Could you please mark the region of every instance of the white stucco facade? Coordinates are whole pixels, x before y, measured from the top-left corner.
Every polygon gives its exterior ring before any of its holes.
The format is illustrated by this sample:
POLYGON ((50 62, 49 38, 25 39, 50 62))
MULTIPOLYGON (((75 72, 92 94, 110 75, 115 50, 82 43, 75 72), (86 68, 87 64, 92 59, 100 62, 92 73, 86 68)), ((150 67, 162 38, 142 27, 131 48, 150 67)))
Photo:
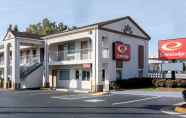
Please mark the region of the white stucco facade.
MULTIPOLYGON (((42 76, 43 80, 38 82, 42 83, 43 86, 47 86, 55 88, 77 89, 91 91, 93 92, 103 90, 107 91, 109 88, 109 83, 112 81, 116 81, 118 74, 120 75, 120 79, 127 79, 146 76, 148 69, 148 42, 150 38, 130 17, 121 18, 95 24, 75 29, 75 30, 65 32, 42 37, 41 36, 41 40, 29 39, 25 40, 24 41, 25 37, 18 38, 13 36, 11 40, 5 38, 3 45, 2 52, 4 56, 4 66, 2 66, 4 70, 4 79, 6 84, 8 76, 8 66, 9 61, 8 56, 8 51, 12 52, 12 72, 11 76, 12 84, 16 83, 16 81, 22 85, 23 82, 26 85, 21 79, 20 75, 16 74, 22 72, 20 68, 20 62, 25 62, 19 59, 21 49, 22 50, 25 50, 22 45, 26 45, 31 44, 26 49, 38 49, 37 54, 42 55, 40 50, 42 47, 44 51, 43 56, 42 65, 42 69, 36 69, 41 72, 38 77, 42 76), (130 46, 130 60, 126 61, 113 59, 113 43, 118 41, 130 46), (139 67, 139 59, 140 55, 143 55, 143 62, 141 67, 139 67), (7 48, 8 44, 7 42, 11 42, 12 45, 11 48, 7 48), (139 52, 139 46, 143 47, 143 52, 139 52), (116 61, 120 63, 121 67, 116 67, 116 61)), ((26 77, 28 78, 27 83, 33 83, 35 82, 30 82, 32 78, 30 74, 26 77)), ((36 74, 39 72, 31 72, 36 79, 36 74)), ((28 55, 28 53, 21 53, 23 57, 23 55, 28 55)), ((7 84, 3 85, 6 89, 7 84)), ((36 53, 34 51, 30 56, 36 53)))

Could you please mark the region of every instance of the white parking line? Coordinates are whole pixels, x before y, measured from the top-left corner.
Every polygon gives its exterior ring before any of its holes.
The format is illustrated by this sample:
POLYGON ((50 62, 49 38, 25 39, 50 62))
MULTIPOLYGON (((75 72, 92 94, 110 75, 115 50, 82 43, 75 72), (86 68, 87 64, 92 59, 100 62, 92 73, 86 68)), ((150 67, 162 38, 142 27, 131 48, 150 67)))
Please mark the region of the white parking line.
POLYGON ((104 97, 108 95, 100 96, 82 96, 76 97, 78 96, 73 97, 69 95, 70 96, 52 96, 52 98, 55 98, 65 100, 77 100, 82 99, 93 98, 104 97))
POLYGON ((128 101, 120 102, 112 103, 112 105, 116 105, 123 104, 133 103, 143 101, 155 99, 161 98, 159 97, 149 97, 147 98, 141 99, 128 101))
POLYGON ((179 106, 185 104, 186 102, 182 102, 174 104, 174 106, 179 106))
POLYGON ((103 102, 105 100, 99 99, 89 99, 87 100, 83 100, 86 102, 90 102, 94 103, 99 102, 103 102))

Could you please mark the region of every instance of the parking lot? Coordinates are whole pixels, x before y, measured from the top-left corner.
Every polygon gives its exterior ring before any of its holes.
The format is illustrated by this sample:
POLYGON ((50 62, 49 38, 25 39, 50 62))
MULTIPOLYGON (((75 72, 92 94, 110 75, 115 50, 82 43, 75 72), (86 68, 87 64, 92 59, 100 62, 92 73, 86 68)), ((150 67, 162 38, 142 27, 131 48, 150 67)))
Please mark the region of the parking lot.
POLYGON ((156 96, 130 95, 126 94, 121 94, 121 91, 119 94, 111 93, 110 95, 96 96, 89 94, 65 94, 61 92, 53 91, 42 90, 36 91, 0 91, 0 118, 31 118, 35 117, 44 118, 113 118, 131 118, 135 117, 140 118, 175 118, 181 116, 173 114, 172 115, 162 112, 176 103, 183 102, 181 98, 162 97, 156 96))

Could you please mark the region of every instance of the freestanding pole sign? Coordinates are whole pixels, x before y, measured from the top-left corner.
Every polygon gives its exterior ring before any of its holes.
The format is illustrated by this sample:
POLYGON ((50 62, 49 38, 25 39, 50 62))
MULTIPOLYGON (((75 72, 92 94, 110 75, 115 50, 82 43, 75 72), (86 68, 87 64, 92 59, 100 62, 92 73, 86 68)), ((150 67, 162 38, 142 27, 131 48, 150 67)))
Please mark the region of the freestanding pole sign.
POLYGON ((159 43, 159 59, 162 60, 186 60, 186 38, 178 38, 180 39, 166 40, 160 40, 159 43))
MULTIPOLYGON (((173 62, 171 63, 175 63, 175 60, 186 60, 186 38, 178 38, 176 39, 160 40, 158 46, 159 44, 158 48, 159 46, 159 59, 162 60, 169 60, 173 62)), ((175 71, 177 71, 173 69, 175 68, 171 68, 171 72, 172 70, 171 75, 172 79, 175 79, 175 71)))

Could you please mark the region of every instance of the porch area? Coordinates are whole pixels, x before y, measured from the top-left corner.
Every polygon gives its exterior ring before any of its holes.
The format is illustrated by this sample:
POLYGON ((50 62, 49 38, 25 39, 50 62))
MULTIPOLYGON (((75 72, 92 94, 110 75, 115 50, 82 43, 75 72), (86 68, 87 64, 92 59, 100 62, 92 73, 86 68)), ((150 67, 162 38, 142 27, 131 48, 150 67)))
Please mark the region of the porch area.
POLYGON ((93 82, 94 80, 92 74, 92 64, 80 64, 78 65, 66 65, 50 66, 49 69, 49 80, 50 86, 51 88, 64 89, 69 89, 84 90, 91 91, 91 89, 94 83, 93 82))
POLYGON ((49 45, 49 65, 69 64, 75 64, 90 63, 92 58, 92 46, 91 39, 87 38, 83 38, 85 39, 79 39, 68 41, 60 42, 52 44, 49 45))

